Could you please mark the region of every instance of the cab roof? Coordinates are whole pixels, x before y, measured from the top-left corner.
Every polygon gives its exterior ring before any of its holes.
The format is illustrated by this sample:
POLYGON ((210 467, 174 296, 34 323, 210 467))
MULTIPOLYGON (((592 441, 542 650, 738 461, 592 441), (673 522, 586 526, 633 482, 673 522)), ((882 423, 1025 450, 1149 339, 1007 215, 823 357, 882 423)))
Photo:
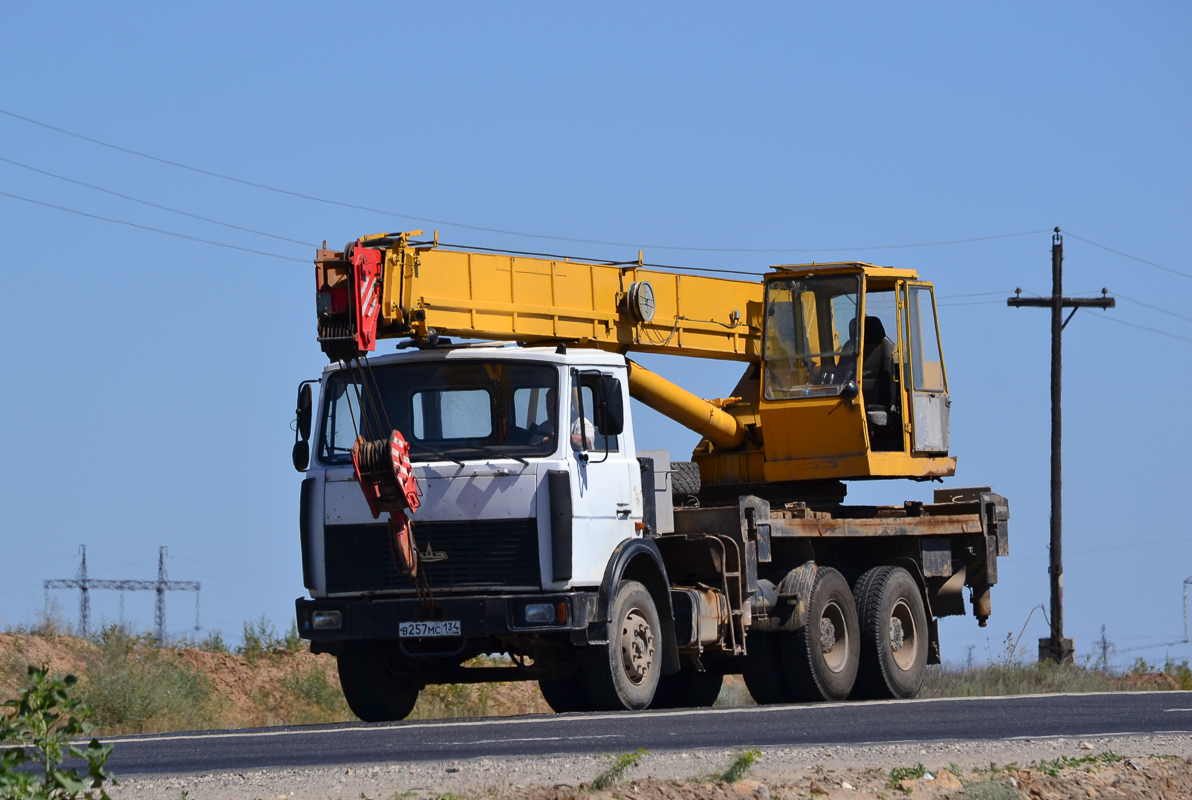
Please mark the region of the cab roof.
POLYGON ((918 280, 917 271, 910 269, 903 269, 860 262, 824 262, 819 263, 788 265, 774 265, 771 272, 766 275, 766 279, 804 275, 821 274, 835 274, 855 272, 861 272, 867 277, 918 280))

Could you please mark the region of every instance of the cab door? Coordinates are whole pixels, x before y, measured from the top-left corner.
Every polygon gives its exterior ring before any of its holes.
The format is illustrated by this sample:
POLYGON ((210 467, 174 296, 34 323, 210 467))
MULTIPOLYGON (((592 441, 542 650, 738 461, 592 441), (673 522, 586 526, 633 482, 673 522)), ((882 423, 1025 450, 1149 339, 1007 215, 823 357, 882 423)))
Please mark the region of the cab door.
MULTIPOLYGON (((562 419, 570 421, 560 425, 561 436, 567 443, 564 449, 571 457, 574 571, 572 585, 596 585, 603 579, 604 569, 613 550, 624 540, 637 535, 635 522, 641 520, 642 508, 640 471, 628 426, 616 433, 603 429, 595 409, 598 394, 594 384, 602 377, 613 377, 602 370, 572 370, 570 411, 562 419)), ((622 407, 628 408, 628 399, 618 378, 615 391, 621 395, 622 407)))
POLYGON ((947 453, 949 444, 950 398, 948 394, 932 284, 910 282, 905 287, 903 326, 904 333, 904 371, 906 376, 911 414, 912 453, 947 453))

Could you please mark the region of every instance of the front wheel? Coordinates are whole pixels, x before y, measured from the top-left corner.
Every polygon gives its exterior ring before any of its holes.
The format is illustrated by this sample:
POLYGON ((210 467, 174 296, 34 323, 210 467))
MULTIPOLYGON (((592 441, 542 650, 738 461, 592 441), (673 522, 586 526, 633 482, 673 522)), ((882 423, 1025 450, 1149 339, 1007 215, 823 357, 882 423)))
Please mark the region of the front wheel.
POLYGON ((846 699, 852 691, 856 680, 860 658, 859 624, 852 590, 842 574, 831 567, 822 567, 818 571, 809 599, 806 624, 792 635, 781 638, 781 653, 790 688, 801 701, 837 701, 846 699))
POLYGON ((366 722, 396 721, 406 718, 415 706, 422 684, 400 670, 401 658, 398 654, 367 642, 346 642, 344 652, 337 657, 338 672, 344 695, 349 707, 357 717, 366 722))
POLYGON ((928 626, 924 603, 917 583, 907 570, 900 567, 884 566, 869 570, 857 580, 854 591, 860 619, 861 643, 861 662, 856 694, 860 697, 906 699, 917 695, 925 679, 928 644, 928 626))
POLYGON ((552 679, 542 679, 538 681, 541 693, 548 704, 555 713, 565 713, 578 712, 587 710, 582 681, 581 677, 577 675, 566 678, 552 679))
POLYGON ((659 683, 661 664, 662 633, 658 614, 652 597, 643 585, 635 581, 624 581, 617 588, 610 610, 609 639, 607 645, 589 645, 584 656, 583 672, 585 692, 591 708, 595 710, 640 710, 649 706, 659 683))

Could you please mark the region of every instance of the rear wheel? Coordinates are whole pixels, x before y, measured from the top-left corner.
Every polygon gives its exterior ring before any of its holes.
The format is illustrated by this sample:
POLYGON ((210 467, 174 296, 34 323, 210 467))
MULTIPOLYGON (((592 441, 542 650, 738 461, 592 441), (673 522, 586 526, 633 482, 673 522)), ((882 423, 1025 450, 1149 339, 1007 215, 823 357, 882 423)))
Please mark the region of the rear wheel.
POLYGON ((659 682, 663 641, 659 618, 652 597, 643 585, 635 581, 624 581, 617 588, 610 611, 609 638, 607 645, 589 645, 585 653, 583 668, 583 684, 586 697, 592 710, 640 710, 649 706, 659 682))
POLYGON ((928 626, 924 604, 918 585, 908 571, 900 567, 886 566, 868 570, 856 583, 855 594, 860 620, 861 661, 856 694, 860 697, 905 699, 917 695, 924 681, 928 646, 928 626))
POLYGON ((779 640, 793 635, 788 633, 757 633, 748 633, 746 641, 746 653, 742 675, 747 688, 755 701, 760 705, 788 703, 794 702, 797 698, 788 684, 779 653, 779 640))
POLYGON ((664 709, 670 708, 711 707, 719 696, 723 683, 723 673, 708 671, 700 672, 692 669, 684 669, 672 675, 662 676, 650 707, 664 709))
POLYGON ((337 657, 338 672, 344 695, 349 707, 356 716, 367 722, 395 721, 403 719, 414 709, 422 684, 400 670, 402 656, 368 642, 347 642, 343 653, 337 657))
POLYGON ((856 680, 860 658, 859 624, 853 594, 845 578, 835 569, 823 566, 818 571, 810 597, 806 624, 792 635, 781 637, 780 650, 788 682, 797 699, 803 701, 836 701, 846 699, 852 691, 856 680))

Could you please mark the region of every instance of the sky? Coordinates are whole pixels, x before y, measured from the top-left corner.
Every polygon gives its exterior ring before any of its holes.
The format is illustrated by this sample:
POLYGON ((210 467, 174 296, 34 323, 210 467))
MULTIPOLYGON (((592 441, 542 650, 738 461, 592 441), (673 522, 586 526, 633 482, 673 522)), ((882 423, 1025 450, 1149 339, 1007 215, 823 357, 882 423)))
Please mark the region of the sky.
MULTIPOLYGON (((763 272, 768 265, 851 259, 914 269, 936 284, 952 403, 953 486, 989 485, 1010 499, 1010 556, 1002 560, 988 629, 969 616, 942 621, 943 656, 952 663, 1005 657, 1007 633, 1030 658, 1047 626, 1036 607, 1048 601, 1050 327, 1046 311, 1005 307, 1010 293, 1049 294, 1051 228, 1065 232, 1065 293, 1116 296, 1115 310, 1079 312, 1064 333, 1064 491, 1066 627, 1081 660, 1096 655, 1103 625, 1115 665, 1192 658, 1184 637, 1182 582, 1192 574, 1192 538, 1186 518, 1192 346, 1192 148, 1192 8, 1180 3, 822 4, 479 4, 42 4, 0 6, 0 265, 5 300, 0 335, 10 368, 0 403, 7 457, 0 459, 0 626, 31 625, 46 608, 42 579, 73 577, 85 543, 91 577, 153 579, 160 545, 172 579, 202 581, 200 632, 191 594, 168 596, 169 633, 238 639, 243 622, 264 615, 284 630, 303 591, 297 527, 299 475, 290 464, 295 389, 325 364, 315 339, 313 248, 387 230, 438 229, 443 242, 626 259, 763 272)), ((740 366, 655 356, 642 362, 705 397, 725 396, 740 366)), ((683 457, 698 441, 694 434, 635 404, 639 444, 683 457)), ((851 485, 849 501, 893 504, 930 497, 934 485, 887 481, 851 485)), ((125 597, 126 621, 152 627, 152 592, 125 597)), ((119 595, 93 592, 94 619, 119 620, 119 595)), ((49 601, 74 622, 78 595, 56 590, 49 601)))

